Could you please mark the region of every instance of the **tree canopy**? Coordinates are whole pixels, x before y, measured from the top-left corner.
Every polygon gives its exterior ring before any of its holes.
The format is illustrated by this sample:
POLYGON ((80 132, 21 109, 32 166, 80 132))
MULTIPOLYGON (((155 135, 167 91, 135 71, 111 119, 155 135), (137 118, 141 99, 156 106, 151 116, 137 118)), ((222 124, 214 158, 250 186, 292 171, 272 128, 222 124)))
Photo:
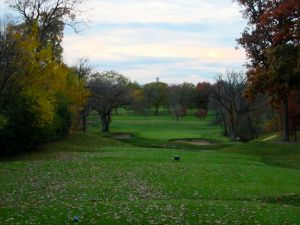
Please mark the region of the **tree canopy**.
POLYGON ((109 132, 109 126, 113 109, 124 106, 128 105, 130 102, 130 94, 128 86, 129 82, 129 79, 122 75, 114 71, 108 71, 100 73, 96 73, 92 75, 88 83, 88 86, 91 91, 91 104, 92 108, 98 112, 102 122, 102 132, 109 132))
POLYGON ((267 94, 270 98, 272 106, 277 109, 282 115, 283 140, 289 141, 289 134, 288 119, 289 115, 288 108, 288 98, 293 89, 300 87, 299 59, 300 43, 299 29, 300 19, 300 4, 299 0, 277 0, 273 1, 267 0, 236 0, 242 8, 243 15, 248 20, 248 24, 241 36, 238 40, 238 44, 245 48, 249 60, 247 64, 248 68, 248 78, 246 94, 248 98, 253 99, 257 93, 267 94))

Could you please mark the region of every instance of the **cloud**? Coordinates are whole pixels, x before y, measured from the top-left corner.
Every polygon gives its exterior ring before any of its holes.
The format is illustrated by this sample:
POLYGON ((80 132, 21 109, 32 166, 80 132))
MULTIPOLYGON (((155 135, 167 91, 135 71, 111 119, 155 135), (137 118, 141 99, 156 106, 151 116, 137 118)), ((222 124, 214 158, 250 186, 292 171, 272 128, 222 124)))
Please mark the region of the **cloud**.
POLYGON ((117 70, 142 83, 153 81, 155 77, 159 76, 169 82, 177 80, 195 82, 196 78, 200 80, 212 81, 217 72, 223 71, 227 68, 240 68, 245 59, 244 52, 240 50, 235 50, 233 45, 224 44, 217 34, 202 32, 193 32, 169 29, 163 29, 150 26, 150 28, 140 26, 132 28, 122 27, 122 29, 111 28, 94 30, 90 33, 86 33, 81 35, 69 35, 64 39, 65 57, 67 60, 74 59, 74 55, 78 58, 83 56, 91 59, 98 69, 103 70, 117 70))
MULTIPOLYGON (((232 46, 229 46, 225 43, 223 43, 223 39, 213 32, 208 33, 198 32, 185 32, 174 30, 162 30, 151 28, 146 28, 126 29, 97 30, 83 35, 69 35, 65 37, 64 44, 66 52, 75 52, 100 59, 106 58, 111 59, 119 59, 125 56, 158 57, 186 57, 230 60, 242 57, 243 52, 234 50, 234 38, 232 38, 232 46)), ((70 55, 77 55, 73 53, 70 55)))
POLYGON ((190 0, 186 1, 180 0, 116 0, 113 1, 109 0, 90 0, 93 10, 91 11, 91 15, 95 20, 96 23, 100 22, 103 23, 133 23, 137 22, 144 23, 158 23, 163 22, 172 24, 181 23, 192 23, 202 21, 214 21, 227 22, 236 20, 236 18, 240 18, 237 6, 230 1, 224 0, 212 0, 208 1, 204 0, 190 0))
MULTIPOLYGON (((186 81, 195 82, 206 80, 212 81, 216 73, 231 69, 241 69, 245 59, 245 53, 241 50, 235 50, 235 41, 246 24, 239 12, 239 8, 229 0, 109 0, 88 0, 88 4, 81 8, 86 11, 85 19, 92 21, 87 29, 76 35, 67 28, 63 42, 64 52, 64 58, 67 63, 73 64, 77 58, 88 57, 98 70, 116 70, 128 75, 132 79, 142 83, 153 81, 158 75, 163 81, 173 83, 186 81)), ((2 13, 6 12, 7 6, 0 0, 0 8, 2 13)))

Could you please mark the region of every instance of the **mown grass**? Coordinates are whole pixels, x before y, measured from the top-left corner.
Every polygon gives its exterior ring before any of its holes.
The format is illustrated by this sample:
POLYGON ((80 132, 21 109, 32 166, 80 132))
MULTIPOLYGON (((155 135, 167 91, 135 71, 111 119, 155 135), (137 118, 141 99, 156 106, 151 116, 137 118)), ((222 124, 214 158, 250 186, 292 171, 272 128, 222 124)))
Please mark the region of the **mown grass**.
MULTIPOLYGON (((136 122, 133 115, 119 115, 113 119, 112 131, 116 133, 127 132, 137 135, 131 141, 134 146, 126 141, 122 142, 101 136, 98 131, 99 126, 95 124, 84 134, 75 134, 59 142, 43 146, 40 150, 27 155, 0 162, 0 224, 75 224, 74 215, 79 218, 78 224, 298 224, 300 220, 300 194, 299 145, 288 145, 265 142, 253 142, 245 144, 232 143, 222 137, 217 127, 210 125, 212 119, 202 120, 190 117, 176 123, 167 116, 145 118, 140 116, 136 122), (219 145, 195 147, 191 145, 174 145, 176 149, 165 146, 169 139, 183 138, 201 138, 217 141, 219 145), (158 144, 160 148, 146 147, 150 142, 158 144), (173 160, 174 155, 179 155, 182 159, 178 162, 173 160), (146 139, 146 144, 141 142, 140 137, 146 139), (220 149, 223 142, 228 148, 220 149)), ((91 118, 91 123, 96 123, 96 118, 91 118)))
MULTIPOLYGON (((106 136, 110 137, 117 133, 125 133, 130 134, 133 138, 121 140, 124 142, 135 146, 144 147, 169 148, 186 149, 192 150, 193 149, 218 149, 230 146, 236 144, 229 141, 229 139, 221 135, 220 126, 216 125, 212 125, 213 121, 213 114, 209 114, 207 118, 204 119, 195 117, 191 115, 185 117, 178 121, 174 121, 171 115, 157 115, 159 116, 151 115, 145 116, 127 113, 123 113, 113 116, 111 127, 111 133, 106 136), (171 142, 175 139, 191 139, 191 138, 207 140, 216 144, 208 146, 198 146, 181 143, 171 142)), ((94 112, 90 117, 90 131, 94 132, 100 130, 100 123, 99 116, 94 112)))

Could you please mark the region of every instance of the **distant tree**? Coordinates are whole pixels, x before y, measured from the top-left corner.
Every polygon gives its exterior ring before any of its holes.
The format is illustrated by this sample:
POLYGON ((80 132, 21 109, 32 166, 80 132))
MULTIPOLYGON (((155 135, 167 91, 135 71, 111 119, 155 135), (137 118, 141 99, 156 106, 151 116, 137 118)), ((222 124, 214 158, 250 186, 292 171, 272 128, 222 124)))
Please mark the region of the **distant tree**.
POLYGON ((194 96, 195 98, 195 86, 194 84, 185 82, 186 83, 176 85, 172 85, 168 87, 167 94, 170 110, 172 114, 173 118, 173 120, 178 120, 183 117, 187 114, 188 110, 193 110, 195 107, 194 96))
POLYGON ((294 87, 300 88, 299 78, 291 84, 290 81, 295 78, 295 72, 286 73, 296 69, 292 63, 299 62, 295 56, 295 51, 299 52, 300 36, 299 26, 300 22, 300 7, 299 0, 277 0, 273 1, 269 0, 264 1, 260 0, 234 0, 241 5, 244 17, 248 19, 248 24, 242 35, 238 40, 238 44, 245 48, 249 61, 247 64, 248 68, 247 96, 253 98, 258 93, 266 94, 271 97, 271 104, 282 113, 282 132, 284 141, 289 141, 288 102, 288 96, 294 87), (292 61, 288 67, 287 57, 292 61), (275 93, 279 90, 279 94, 275 93), (278 108, 279 104, 281 109, 278 108), (289 69, 286 71, 282 70, 289 69), (283 60, 286 62, 281 62, 283 60))
POLYGON ((196 87, 196 92, 195 97, 194 99, 196 108, 198 109, 199 113, 205 111, 206 111, 207 113, 208 109, 209 100, 212 94, 213 90, 213 88, 211 84, 207 82, 201 82, 203 83, 198 83, 196 87))
POLYGON ((195 109, 195 104, 196 88, 194 84, 192 83, 185 82, 179 85, 180 89, 180 104, 186 109, 191 110, 195 109))
POLYGON ((146 109, 144 98, 143 87, 139 84, 136 82, 130 82, 128 86, 128 87, 130 90, 130 92, 132 100, 129 106, 130 109, 138 113, 145 113, 145 107, 146 109))
POLYGON ((180 85, 172 85, 168 87, 168 92, 167 92, 170 110, 172 114, 173 120, 179 120, 180 118, 180 113, 182 109, 183 106, 181 105, 180 96, 181 93, 180 88, 181 90, 180 85))
POLYGON ((215 104, 216 109, 223 125, 224 131, 224 135, 228 135, 233 140, 244 137, 246 137, 242 139, 252 139, 257 137, 254 118, 250 115, 254 110, 261 108, 261 105, 256 105, 247 101, 243 96, 246 84, 246 77, 241 73, 236 72, 232 71, 228 71, 225 75, 221 74, 217 77, 212 97, 216 103, 215 104))
POLYGON ((166 104, 167 100, 167 89, 168 85, 166 83, 160 82, 154 82, 146 84, 143 88, 144 96, 144 98, 149 112, 152 106, 153 107, 155 108, 155 115, 158 115, 159 107, 163 106, 166 104))
POLYGON ((109 132, 109 127, 113 110, 118 107, 121 107, 129 105, 131 99, 130 96, 130 90, 128 87, 129 79, 122 75, 116 72, 112 71, 108 71, 106 72, 93 74, 88 82, 88 86, 91 92, 91 104, 92 108, 96 110, 101 118, 102 124, 102 132, 109 132))

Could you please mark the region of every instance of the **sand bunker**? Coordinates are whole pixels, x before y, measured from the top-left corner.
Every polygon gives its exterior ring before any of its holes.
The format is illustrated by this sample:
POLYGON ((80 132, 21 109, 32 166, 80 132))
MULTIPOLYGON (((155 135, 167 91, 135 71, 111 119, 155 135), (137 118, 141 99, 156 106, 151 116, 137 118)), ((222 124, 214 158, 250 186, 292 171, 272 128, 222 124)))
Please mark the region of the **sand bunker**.
POLYGON ((178 140, 173 140, 173 142, 182 143, 196 145, 201 146, 206 145, 210 145, 215 144, 206 140, 200 139, 176 139, 178 140))
POLYGON ((121 133, 119 134, 115 134, 111 136, 115 139, 121 140, 128 139, 132 139, 133 138, 131 134, 121 133))

